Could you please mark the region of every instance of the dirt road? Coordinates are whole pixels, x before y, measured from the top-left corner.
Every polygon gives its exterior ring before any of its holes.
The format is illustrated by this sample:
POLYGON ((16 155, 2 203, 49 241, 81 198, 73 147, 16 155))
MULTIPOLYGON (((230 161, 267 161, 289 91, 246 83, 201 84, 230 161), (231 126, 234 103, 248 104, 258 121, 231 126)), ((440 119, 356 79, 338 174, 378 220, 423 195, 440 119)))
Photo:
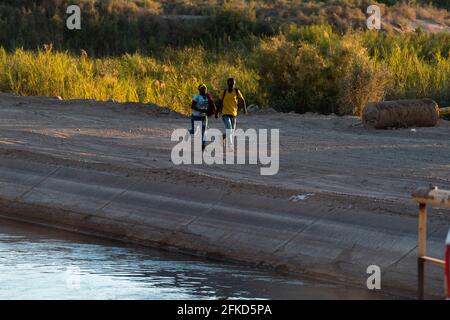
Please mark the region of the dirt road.
MULTIPOLYGON (((19 97, 0 94, 0 144, 3 152, 17 150, 31 152, 30 157, 48 156, 55 159, 75 159, 81 162, 101 164, 113 170, 113 166, 131 169, 170 168, 242 183, 249 182, 271 187, 289 189, 299 192, 323 192, 385 200, 408 201, 412 190, 418 186, 433 184, 443 188, 450 188, 450 122, 442 120, 438 127, 394 130, 367 130, 361 126, 358 118, 314 115, 284 114, 268 112, 261 112, 238 118, 238 126, 242 128, 280 128, 280 170, 276 176, 260 176, 260 165, 231 165, 209 166, 205 165, 175 166, 170 161, 170 150, 176 143, 170 141, 172 130, 179 128, 188 128, 190 124, 188 118, 141 105, 132 105, 83 101, 60 101, 51 98, 19 97)), ((220 120, 210 120, 209 127, 224 128, 220 120)))
MULTIPOLYGON (((162 240, 151 239, 150 230, 108 230, 109 234, 124 232, 129 240, 138 233, 147 239, 190 250, 200 250, 208 254, 275 266, 282 264, 320 270, 338 277, 358 274, 357 281, 365 284, 365 268, 371 256, 378 258, 392 284, 412 290, 415 273, 416 223, 417 210, 409 195, 417 187, 431 184, 450 189, 450 123, 442 120, 438 127, 380 131, 366 130, 355 117, 286 114, 264 111, 237 118, 240 128, 280 128, 280 170, 276 176, 260 176, 260 165, 191 165, 175 166, 170 159, 171 148, 177 143, 169 141, 174 129, 189 127, 189 118, 149 105, 105 103, 86 101, 64 101, 42 97, 18 97, 0 93, 0 162, 2 173, 0 184, 1 198, 9 201, 3 215, 20 214, 19 202, 89 212, 77 223, 82 224, 94 216, 111 219, 129 218, 140 212, 139 223, 160 224, 174 232, 162 240), (289 197, 306 193, 312 194, 308 200, 290 203, 289 197), (206 194, 212 199, 202 200, 201 194, 206 194), (151 213, 144 208, 155 208, 151 213)), ((442 251, 442 238, 450 224, 450 210, 431 210, 431 250, 439 255, 442 251)), ((432 279, 436 294, 443 288, 440 271, 435 269, 432 279)), ((222 128, 222 121, 210 120, 210 127, 222 128)), ((77 217, 71 215, 64 227, 74 224, 77 217)), ((50 213, 52 221, 59 220, 57 211, 50 213)), ((45 210, 34 205, 29 211, 45 210)))

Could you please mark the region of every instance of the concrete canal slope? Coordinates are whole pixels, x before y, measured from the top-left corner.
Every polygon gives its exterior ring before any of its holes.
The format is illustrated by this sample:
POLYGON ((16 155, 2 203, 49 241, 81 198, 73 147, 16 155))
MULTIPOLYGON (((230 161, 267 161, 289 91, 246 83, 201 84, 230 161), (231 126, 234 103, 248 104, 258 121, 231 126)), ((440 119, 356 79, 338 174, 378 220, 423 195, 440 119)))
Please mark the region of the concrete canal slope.
MULTIPOLYGON (((308 115, 304 116, 264 113, 242 118, 241 126, 262 128, 267 124, 281 129, 280 174, 273 177, 260 176, 258 166, 174 166, 170 161, 170 135, 173 129, 186 126, 187 118, 145 106, 83 101, 59 101, 47 98, 25 98, 0 94, 0 216, 40 224, 158 247, 164 247, 212 257, 309 275, 332 281, 343 281, 365 288, 368 265, 378 265, 382 272, 382 290, 414 298, 416 284, 417 210, 408 193, 417 186, 433 183, 449 188, 450 125, 443 121, 438 128, 371 132, 358 126, 358 119, 351 117, 340 118, 308 115), (291 196, 305 193, 313 194, 307 199, 295 202, 289 201, 291 196)), ((430 255, 442 257, 445 236, 450 224, 450 210, 430 209, 428 250, 430 255)), ((443 291, 443 273, 438 267, 428 266, 427 271, 427 291, 430 297, 438 297, 443 291)), ((220 122, 213 122, 211 126, 220 127, 220 122)))

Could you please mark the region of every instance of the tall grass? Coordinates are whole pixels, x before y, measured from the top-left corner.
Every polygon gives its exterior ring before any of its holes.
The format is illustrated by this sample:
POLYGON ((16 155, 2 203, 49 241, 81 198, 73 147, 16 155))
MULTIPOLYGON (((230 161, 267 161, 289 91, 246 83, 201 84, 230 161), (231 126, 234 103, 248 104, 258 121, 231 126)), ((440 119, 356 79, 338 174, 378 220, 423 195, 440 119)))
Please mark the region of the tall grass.
POLYGON ((91 58, 84 52, 80 55, 55 51, 50 47, 34 51, 17 49, 9 53, 0 48, 0 90, 21 95, 35 95, 60 96, 65 99, 80 98, 126 102, 149 102, 187 114, 189 110, 190 100, 200 82, 206 83, 215 97, 223 90, 227 78, 233 76, 249 102, 283 111, 353 114, 358 115, 365 104, 373 100, 429 97, 436 100, 441 106, 450 106, 450 34, 429 35, 420 33, 393 36, 374 32, 338 34, 329 26, 317 26, 299 27, 294 26, 284 30, 279 36, 260 40, 251 51, 229 50, 220 53, 200 47, 192 47, 165 49, 154 55, 126 54, 117 57, 91 58))
POLYGON ((260 72, 265 75, 265 85, 273 105, 284 111, 335 113, 359 115, 366 102, 384 99, 394 99, 428 97, 435 99, 442 106, 450 105, 450 33, 434 34, 416 33, 396 36, 377 32, 348 33, 344 35, 334 33, 330 26, 316 26, 300 27, 293 25, 284 30, 284 34, 262 42, 259 57, 260 72))
POLYGON ((418 49, 413 46, 404 46, 396 45, 391 48, 383 48, 375 50, 374 59, 378 65, 389 69, 391 78, 390 85, 386 92, 386 96, 390 99, 430 97, 437 101, 442 106, 450 106, 450 54, 448 50, 443 52, 438 50, 431 56, 426 57, 420 53, 420 49, 418 49))
POLYGON ((203 82, 208 84, 211 92, 216 95, 225 87, 226 79, 232 76, 237 77, 239 87, 253 101, 258 101, 258 84, 259 76, 255 71, 246 67, 244 61, 239 57, 234 60, 226 55, 208 54, 203 48, 188 48, 181 50, 169 49, 164 52, 164 58, 160 59, 134 54, 126 54, 119 57, 90 59, 85 55, 75 56, 66 52, 54 52, 50 47, 33 52, 18 49, 9 55, 4 49, 0 49, 0 90, 21 95, 33 95, 60 96, 65 99, 78 98, 92 99, 105 101, 110 100, 121 102, 150 102, 161 106, 165 106, 182 113, 188 112, 192 95, 196 93, 198 84, 203 82))

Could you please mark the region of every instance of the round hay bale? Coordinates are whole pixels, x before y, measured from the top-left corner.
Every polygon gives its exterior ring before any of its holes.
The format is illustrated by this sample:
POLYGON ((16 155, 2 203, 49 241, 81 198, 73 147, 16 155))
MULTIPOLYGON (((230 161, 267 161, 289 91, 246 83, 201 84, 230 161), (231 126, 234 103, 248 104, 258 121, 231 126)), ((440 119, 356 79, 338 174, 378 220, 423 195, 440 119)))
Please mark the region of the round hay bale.
POLYGON ((392 101, 374 102, 367 104, 362 113, 362 122, 366 128, 384 129, 391 128, 425 127, 431 127, 436 125, 439 120, 439 108, 436 102, 431 99, 418 99, 416 100, 398 100, 392 101))

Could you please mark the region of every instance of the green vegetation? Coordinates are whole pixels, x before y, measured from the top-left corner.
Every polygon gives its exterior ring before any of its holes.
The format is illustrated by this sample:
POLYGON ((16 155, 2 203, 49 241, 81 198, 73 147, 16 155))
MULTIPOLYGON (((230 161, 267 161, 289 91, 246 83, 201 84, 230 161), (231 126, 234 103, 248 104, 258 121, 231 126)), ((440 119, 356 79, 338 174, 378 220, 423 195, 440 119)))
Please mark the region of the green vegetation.
MULTIPOLYGON (((229 46, 252 47, 254 38, 277 35, 286 24, 309 25, 330 24, 336 32, 359 31, 366 29, 366 8, 377 2, 372 0, 175 0, 4 0, 0 4, 0 44, 8 51, 19 47, 34 50, 45 43, 52 43, 55 50, 67 50, 77 53, 83 48, 90 56, 118 55, 128 53, 152 54, 167 46, 187 46, 200 45, 212 49, 220 50, 229 46), (82 29, 75 32, 65 28, 66 8, 74 3, 81 7, 82 17, 82 29)), ((409 0, 404 2, 385 0, 377 1, 381 7, 385 30, 390 30, 397 26, 405 25, 405 21, 416 18, 429 20, 442 25, 450 26, 449 0, 432 1, 428 0, 416 1, 409 0), (448 9, 439 9, 429 5, 419 6, 414 3, 432 3, 448 9), (387 6, 382 2, 395 5, 387 6)))
POLYGON ((12 92, 21 95, 33 95, 60 96, 65 99, 74 98, 83 98, 101 100, 112 100, 122 102, 150 102, 162 106, 167 106, 179 112, 187 112, 192 96, 200 82, 206 82, 212 92, 220 90, 228 77, 232 75, 237 76, 241 89, 248 93, 248 98, 252 101, 258 101, 258 76, 257 72, 245 66, 245 62, 241 59, 233 60, 225 54, 210 54, 200 47, 180 50, 169 49, 164 52, 164 58, 145 57, 138 54, 127 54, 113 58, 89 58, 84 54, 78 57, 68 53, 55 52, 49 47, 33 52, 18 49, 9 55, 4 49, 0 49, 0 91, 12 92))
POLYGON ((450 33, 430 34, 420 33, 393 35, 376 32, 348 33, 344 35, 333 33, 331 27, 324 26, 298 27, 292 26, 282 35, 263 42, 260 57, 260 70, 264 77, 264 83, 260 83, 269 94, 270 104, 283 111, 334 113, 345 114, 360 114, 361 109, 367 102, 384 98, 391 99, 431 97, 442 105, 450 105, 450 33))
MULTIPOLYGON (((363 30, 365 16, 362 10, 370 2, 363 0, 293 1, 237 1, 195 0, 159 1, 92 0, 76 1, 83 6, 82 30, 74 32, 64 29, 65 6, 75 1, 62 0, 44 1, 7 1, 0 3, 0 90, 21 95, 60 96, 65 99, 76 98, 155 103, 188 114, 190 100, 200 82, 207 83, 211 92, 217 96, 230 76, 234 76, 249 102, 283 111, 358 114, 367 101, 383 99, 431 97, 443 106, 450 106, 450 33, 395 33, 388 30, 368 32, 363 30)), ((401 19, 400 12, 424 19, 431 11, 441 23, 450 25, 449 11, 428 6, 397 4, 388 11, 391 19, 401 19)))

